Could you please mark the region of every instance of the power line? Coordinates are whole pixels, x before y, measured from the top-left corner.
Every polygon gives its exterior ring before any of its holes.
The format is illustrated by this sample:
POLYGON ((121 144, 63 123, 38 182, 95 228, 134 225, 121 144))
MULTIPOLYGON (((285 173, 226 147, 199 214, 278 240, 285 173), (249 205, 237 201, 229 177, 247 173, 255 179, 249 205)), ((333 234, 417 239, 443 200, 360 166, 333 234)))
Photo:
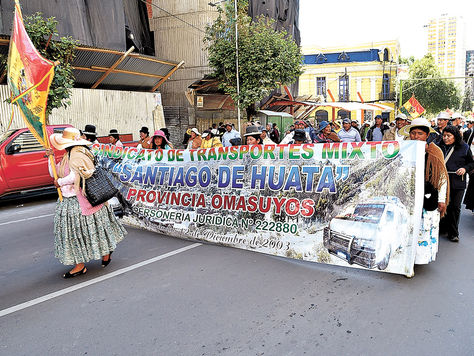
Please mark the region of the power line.
POLYGON ((160 10, 173 17, 189 26, 194 28, 203 33, 207 33, 205 31, 190 23, 182 19, 166 10, 162 8, 157 5, 153 4, 153 0, 149 3, 145 1, 147 0, 139 0, 142 2, 147 5, 150 5, 160 10))

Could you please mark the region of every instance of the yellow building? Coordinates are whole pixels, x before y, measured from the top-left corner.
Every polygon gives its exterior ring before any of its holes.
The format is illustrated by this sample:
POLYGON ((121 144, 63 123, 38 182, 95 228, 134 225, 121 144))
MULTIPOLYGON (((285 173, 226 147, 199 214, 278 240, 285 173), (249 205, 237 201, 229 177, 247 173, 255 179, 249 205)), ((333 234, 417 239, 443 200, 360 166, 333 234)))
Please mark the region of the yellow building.
POLYGON ((349 117, 356 120, 360 123, 367 120, 371 121, 377 115, 381 115, 386 120, 394 120, 395 111, 382 108, 387 107, 395 109, 396 100, 395 89, 400 46, 398 40, 391 41, 377 42, 341 48, 303 47, 304 63, 303 73, 299 80, 299 96, 307 95, 320 96, 323 101, 332 102, 360 102, 380 104, 381 110, 360 110, 348 111, 333 109, 329 107, 318 107, 314 114, 318 121, 349 117))

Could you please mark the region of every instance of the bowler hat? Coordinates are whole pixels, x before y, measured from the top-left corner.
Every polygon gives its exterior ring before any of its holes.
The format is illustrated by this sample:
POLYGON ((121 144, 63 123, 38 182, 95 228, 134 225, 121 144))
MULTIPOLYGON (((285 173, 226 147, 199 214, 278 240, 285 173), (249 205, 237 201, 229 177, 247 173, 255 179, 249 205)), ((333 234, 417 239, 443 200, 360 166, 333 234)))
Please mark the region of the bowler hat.
POLYGON ((97 135, 96 130, 96 126, 90 124, 86 124, 84 129, 83 132, 83 134, 92 136, 96 136, 97 135))
POLYGON ((108 136, 111 136, 118 140, 119 140, 119 134, 117 129, 111 129, 109 132, 108 136))
POLYGON ((143 127, 138 131, 141 132, 147 135, 149 134, 149 130, 148 127, 143 127))
POLYGON ((259 127, 255 125, 251 125, 247 127, 246 126, 246 131, 244 135, 245 136, 247 136, 260 135, 261 133, 260 127, 259 127))

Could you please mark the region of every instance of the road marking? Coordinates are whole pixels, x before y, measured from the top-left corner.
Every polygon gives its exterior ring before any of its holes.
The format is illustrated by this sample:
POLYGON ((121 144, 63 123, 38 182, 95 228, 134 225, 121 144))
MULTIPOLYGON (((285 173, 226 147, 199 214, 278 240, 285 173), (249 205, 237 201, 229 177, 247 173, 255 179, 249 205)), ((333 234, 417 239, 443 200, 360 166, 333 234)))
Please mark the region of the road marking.
POLYGON ((15 223, 32 220, 47 217, 53 216, 56 214, 45 214, 47 215, 42 215, 28 218, 24 218, 24 219, 17 220, 1 223, 0 222, 0 226, 6 225, 9 224, 15 223))
POLYGON ((37 211, 40 209, 44 210, 50 208, 54 209, 56 202, 52 203, 45 203, 31 208, 20 206, 5 208, 0 210, 0 214, 6 216, 12 215, 23 214, 32 212, 37 211))
POLYGON ((202 245, 201 243, 195 243, 190 245, 155 257, 121 269, 93 279, 43 296, 0 311, 0 317, 19 311, 38 304, 69 293, 106 280, 125 273, 158 261, 178 254, 202 245))

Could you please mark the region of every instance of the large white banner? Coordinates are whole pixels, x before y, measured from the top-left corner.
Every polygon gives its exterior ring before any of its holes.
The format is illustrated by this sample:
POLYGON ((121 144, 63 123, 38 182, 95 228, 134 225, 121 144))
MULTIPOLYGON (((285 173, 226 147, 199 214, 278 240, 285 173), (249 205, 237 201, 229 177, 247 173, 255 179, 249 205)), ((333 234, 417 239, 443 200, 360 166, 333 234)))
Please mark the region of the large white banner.
POLYGON ((129 224, 168 235, 199 241, 204 241, 281 256, 315 262, 377 270, 412 276, 418 232, 421 218, 424 182, 424 144, 416 141, 380 142, 240 146, 192 150, 138 150, 134 148, 95 144, 93 150, 100 164, 108 169, 111 179, 118 188, 125 213, 124 220, 129 224))

